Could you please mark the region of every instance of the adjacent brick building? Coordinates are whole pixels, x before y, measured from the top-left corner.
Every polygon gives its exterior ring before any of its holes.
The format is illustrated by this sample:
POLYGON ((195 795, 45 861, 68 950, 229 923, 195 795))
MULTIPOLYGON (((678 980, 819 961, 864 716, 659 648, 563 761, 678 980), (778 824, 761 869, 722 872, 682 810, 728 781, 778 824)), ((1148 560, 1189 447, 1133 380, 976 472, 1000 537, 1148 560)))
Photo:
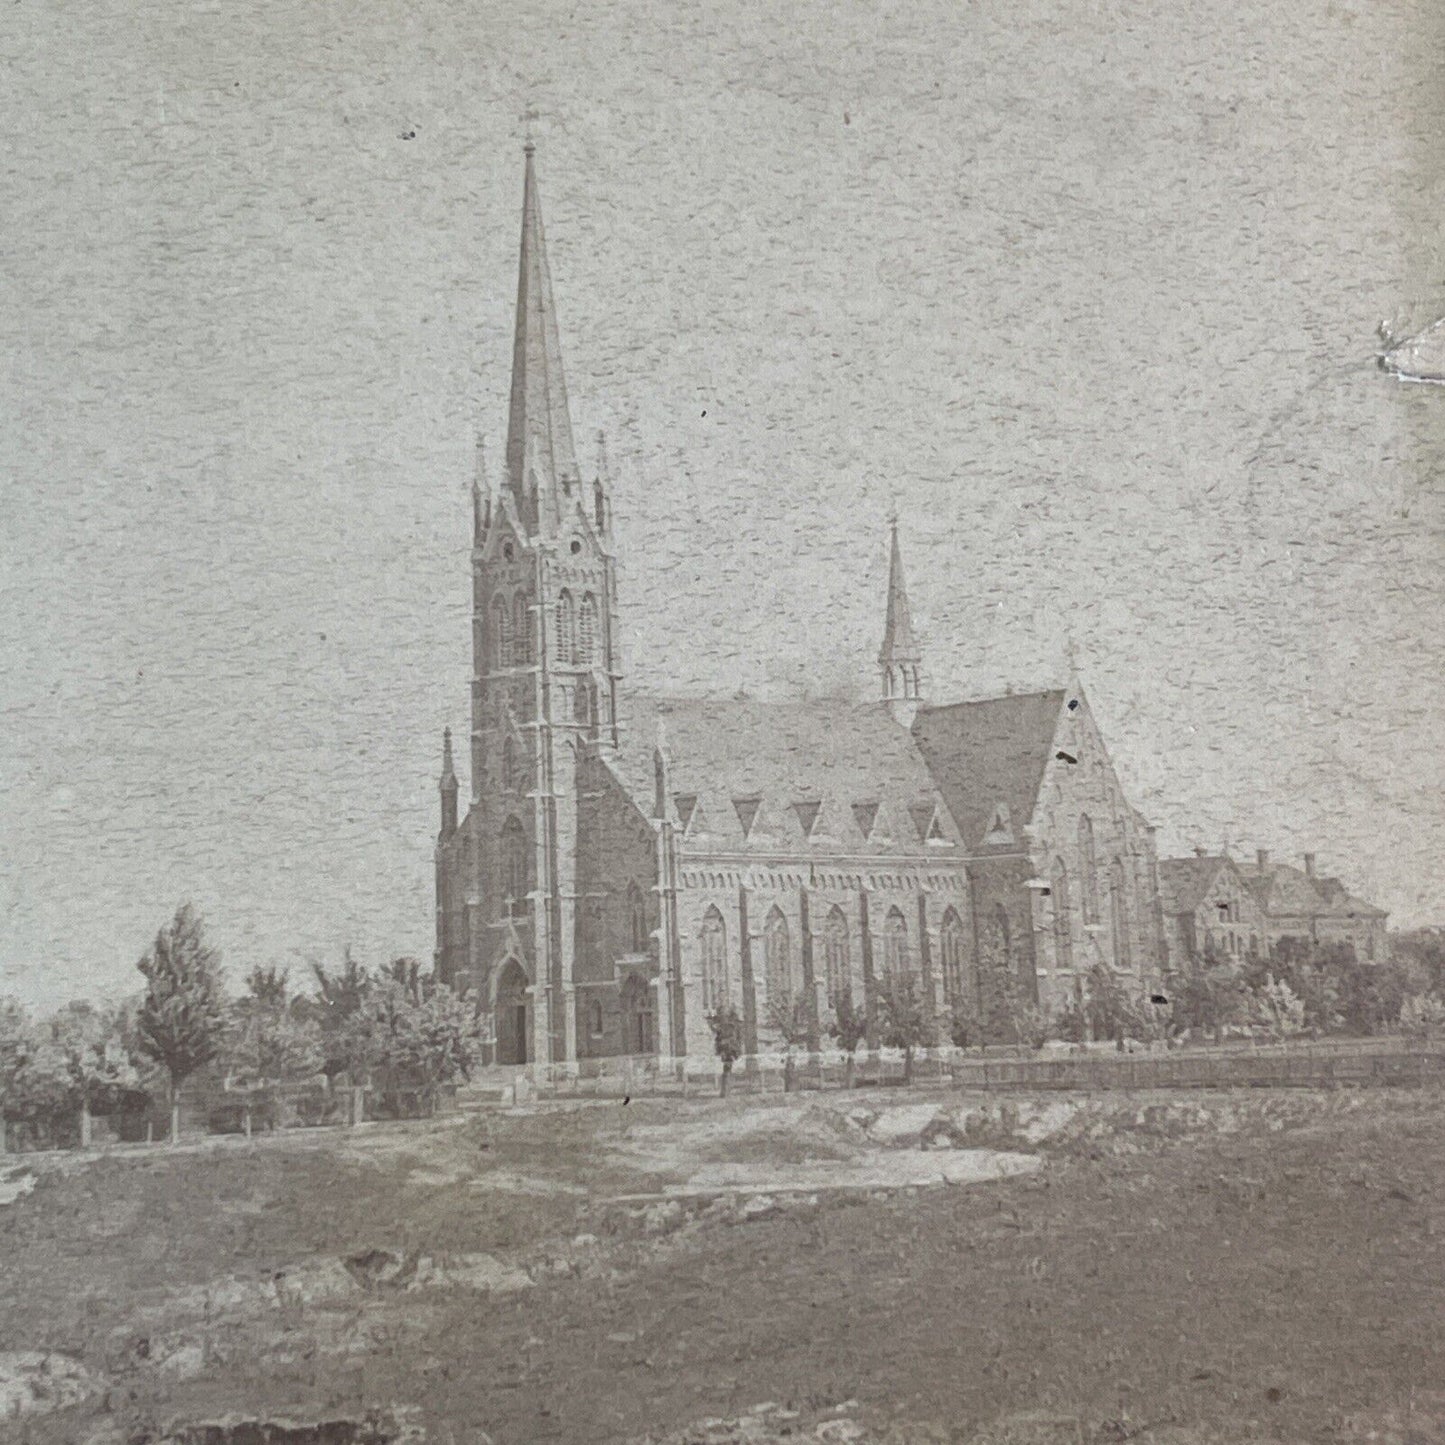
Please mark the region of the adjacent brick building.
POLYGON ((1318 875, 1314 853, 1304 855, 1302 869, 1272 862, 1266 850, 1259 850, 1253 864, 1238 864, 1226 854, 1167 859, 1160 862, 1160 893, 1170 965, 1176 967, 1210 958, 1225 961, 1250 957, 1266 958, 1282 940, 1323 944, 1348 943, 1363 963, 1385 959, 1388 914, 1350 893, 1338 878, 1318 875))
POLYGON ((931 707, 924 696, 922 651, 913 632, 895 524, 875 704, 640 697, 622 688, 609 486, 603 463, 584 480, 574 449, 531 148, 527 156, 505 484, 494 498, 474 489, 471 804, 463 817, 450 734, 445 739, 437 871, 437 964, 442 976, 476 996, 495 1062, 568 1061, 611 1054, 712 1054, 707 1016, 727 1001, 742 1015, 749 1052, 776 1046, 775 1004, 801 1000, 815 1039, 844 993, 874 1013, 881 979, 905 969, 938 1015, 1002 977, 1050 1011, 1077 993, 1092 966, 1116 968, 1134 990, 1147 988, 1164 955, 1154 833, 1126 800, 1079 682, 1051 691, 931 707))

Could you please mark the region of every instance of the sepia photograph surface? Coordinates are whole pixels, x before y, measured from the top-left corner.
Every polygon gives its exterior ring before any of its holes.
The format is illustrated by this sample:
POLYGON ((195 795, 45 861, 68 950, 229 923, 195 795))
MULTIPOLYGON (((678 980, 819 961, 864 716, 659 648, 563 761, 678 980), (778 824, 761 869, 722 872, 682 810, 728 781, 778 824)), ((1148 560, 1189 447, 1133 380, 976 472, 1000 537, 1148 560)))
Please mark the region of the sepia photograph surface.
POLYGON ((0 1438, 35 1445, 1104 1445, 1420 1445, 1445 1440, 1445 731, 1445 11, 1433 0, 924 0, 918 4, 220 0, 16 0, 0 30, 0 1130, 0 1438))

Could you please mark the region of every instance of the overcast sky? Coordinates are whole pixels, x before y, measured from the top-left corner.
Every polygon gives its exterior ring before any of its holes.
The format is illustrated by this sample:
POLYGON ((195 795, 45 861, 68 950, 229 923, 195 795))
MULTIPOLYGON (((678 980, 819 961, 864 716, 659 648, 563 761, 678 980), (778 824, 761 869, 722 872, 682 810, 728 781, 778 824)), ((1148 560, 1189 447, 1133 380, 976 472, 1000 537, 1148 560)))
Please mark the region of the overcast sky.
POLYGON ((0 49, 0 660, 0 988, 38 1003, 135 987, 134 959, 180 900, 197 902, 237 975, 254 964, 430 953, 439 733, 468 716, 468 486, 477 431, 502 455, 520 207, 522 112, 536 109, 539 177, 576 430, 586 463, 604 427, 615 466, 623 637, 631 683, 649 690, 872 693, 883 612, 887 513, 897 509, 932 697, 945 700, 1061 681, 1069 635, 1131 798, 1160 828, 1161 849, 1308 850, 1403 924, 1445 920, 1442 616, 1445 388, 1401 385, 1374 367, 1378 321, 1420 324, 1445 310, 1445 13, 1435 0, 1241 0, 951 0, 893 5, 432 0, 27 3, 8 7, 0 49))

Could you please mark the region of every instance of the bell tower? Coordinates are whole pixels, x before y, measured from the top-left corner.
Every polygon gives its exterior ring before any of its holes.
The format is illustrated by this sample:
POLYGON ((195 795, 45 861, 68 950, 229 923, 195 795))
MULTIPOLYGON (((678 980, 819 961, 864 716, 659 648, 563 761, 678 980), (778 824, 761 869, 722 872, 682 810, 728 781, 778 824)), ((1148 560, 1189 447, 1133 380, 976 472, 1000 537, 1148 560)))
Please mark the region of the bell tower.
POLYGON ((467 844, 454 855, 475 913, 467 971, 483 1010, 501 1019, 493 1052, 506 1063, 576 1058, 573 956, 575 933, 577 760, 582 749, 617 744, 614 564, 606 463, 586 482, 576 456, 545 242, 533 144, 527 143, 525 161, 518 281, 504 473, 495 489, 479 452, 473 493, 471 738, 472 807, 462 828, 467 844), (516 1002, 525 975, 525 1001, 516 1002))

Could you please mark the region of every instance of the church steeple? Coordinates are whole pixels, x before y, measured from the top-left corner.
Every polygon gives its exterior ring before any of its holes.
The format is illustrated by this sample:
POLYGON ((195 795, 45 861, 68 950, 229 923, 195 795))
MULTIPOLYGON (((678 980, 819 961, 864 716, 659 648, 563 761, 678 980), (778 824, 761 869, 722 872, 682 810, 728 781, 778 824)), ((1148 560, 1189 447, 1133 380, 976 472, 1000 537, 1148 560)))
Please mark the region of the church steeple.
POLYGON ((884 638, 879 657, 882 700, 898 721, 907 727, 911 725, 921 699, 920 676, 922 656, 913 631, 911 612, 906 592, 896 516, 890 519, 890 565, 884 638))
POLYGON ((525 174, 511 392, 506 451, 507 484, 513 496, 519 517, 530 533, 554 534, 563 518, 566 499, 580 493, 580 473, 575 454, 549 270, 547 264, 539 195, 535 174, 533 144, 525 145, 525 174))

